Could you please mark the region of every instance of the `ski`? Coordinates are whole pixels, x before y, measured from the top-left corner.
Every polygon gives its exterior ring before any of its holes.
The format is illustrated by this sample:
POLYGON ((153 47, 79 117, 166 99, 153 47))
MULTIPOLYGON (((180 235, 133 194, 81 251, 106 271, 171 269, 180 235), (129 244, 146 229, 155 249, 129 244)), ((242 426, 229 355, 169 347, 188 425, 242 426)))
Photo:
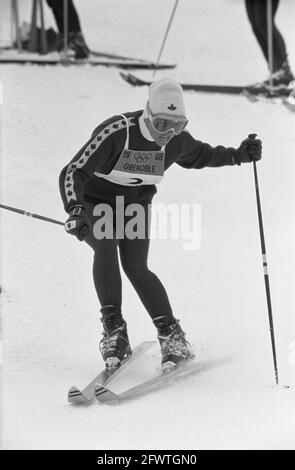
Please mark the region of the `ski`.
POLYGON ((260 100, 258 99, 269 99, 284 98, 288 96, 289 96, 291 90, 287 88, 283 88, 279 90, 273 90, 269 88, 261 87, 254 88, 252 87, 245 87, 243 91, 243 93, 249 100, 255 102, 260 100))
MULTIPOLYGON (((68 61, 71 65, 88 64, 93 65, 120 66, 128 68, 159 69, 171 69, 176 67, 176 64, 166 63, 157 63, 151 60, 150 60, 100 51, 96 51, 90 50, 90 58, 83 60, 68 59, 68 61)), ((46 54, 32 53, 25 48, 20 52, 14 47, 9 46, 0 48, 0 63, 6 64, 29 63, 40 65, 54 65, 65 62, 55 50, 51 51, 46 54)))
POLYGON ((295 110, 294 89, 290 88, 285 88, 278 90, 264 89, 260 89, 259 93, 253 94, 251 90, 245 89, 243 94, 249 101, 253 103, 260 102, 280 103, 286 106, 290 110, 294 112, 295 110))
POLYGON ((158 64, 156 67, 156 62, 150 60, 128 56, 111 53, 96 51, 91 50, 91 55, 97 57, 105 57, 109 59, 116 59, 128 61, 133 61, 149 65, 154 65, 156 69, 157 68, 160 67, 164 65, 165 68, 169 67, 170 68, 175 68, 177 64, 158 64))
POLYGON ((194 362, 190 362, 185 365, 180 366, 173 370, 167 373, 162 373, 156 377, 141 383, 121 393, 114 393, 109 387, 107 383, 97 383, 95 386, 95 396, 98 402, 103 403, 122 402, 137 397, 146 393, 151 392, 165 386, 182 379, 199 371, 200 364, 194 362))
POLYGON ((71 387, 68 392, 68 402, 76 404, 85 404, 89 403, 94 399, 95 395, 95 386, 98 382, 106 385, 111 383, 111 382, 118 374, 120 372, 150 349, 155 346, 156 342, 152 341, 148 341, 142 343, 136 347, 134 349, 131 356, 130 356, 123 361, 121 365, 111 376, 107 376, 105 370, 101 371, 85 388, 81 390, 74 386, 71 387))
MULTIPOLYGON (((181 85, 184 90, 191 91, 209 92, 239 94, 243 91, 244 87, 238 86, 216 85, 189 84, 185 83, 181 83, 181 85)), ((120 76, 128 83, 134 86, 149 86, 153 81, 147 81, 140 78, 132 74, 120 72, 120 76)))
POLYGON ((156 64, 152 62, 134 59, 124 59, 101 56, 102 57, 90 55, 88 59, 77 60, 71 57, 67 57, 64 59, 55 52, 44 55, 41 55, 37 53, 30 53, 26 52, 18 53, 12 53, 8 51, 0 53, 0 64, 16 64, 23 65, 28 64, 44 66, 46 65, 50 66, 59 65, 72 65, 79 66, 84 65, 99 66, 114 67, 126 69, 149 69, 153 70, 158 69, 170 69, 175 67, 175 64, 156 64))
MULTIPOLYGON (((275 96, 283 97, 287 97, 290 93, 290 89, 282 89, 279 93, 274 91, 265 89, 265 87, 245 86, 216 85, 202 84, 195 84, 181 83, 181 85, 184 90, 191 91, 210 93, 235 94, 233 95, 245 94, 253 96, 264 94, 264 96, 270 97, 275 96)), ((148 86, 153 82, 144 80, 130 73, 119 72, 122 79, 133 86, 148 86)))

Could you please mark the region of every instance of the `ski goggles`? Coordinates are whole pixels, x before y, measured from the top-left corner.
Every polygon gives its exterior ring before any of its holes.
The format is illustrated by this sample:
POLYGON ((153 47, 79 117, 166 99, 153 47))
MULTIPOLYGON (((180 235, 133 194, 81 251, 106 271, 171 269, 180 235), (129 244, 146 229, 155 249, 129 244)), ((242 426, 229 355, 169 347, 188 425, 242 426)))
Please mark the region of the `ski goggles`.
POLYGON ((149 109, 148 109, 150 121, 155 131, 160 134, 164 134, 172 130, 173 130, 176 135, 180 134, 184 130, 188 123, 188 120, 184 117, 180 116, 176 116, 172 119, 167 116, 167 114, 161 114, 161 113, 153 115, 149 109))

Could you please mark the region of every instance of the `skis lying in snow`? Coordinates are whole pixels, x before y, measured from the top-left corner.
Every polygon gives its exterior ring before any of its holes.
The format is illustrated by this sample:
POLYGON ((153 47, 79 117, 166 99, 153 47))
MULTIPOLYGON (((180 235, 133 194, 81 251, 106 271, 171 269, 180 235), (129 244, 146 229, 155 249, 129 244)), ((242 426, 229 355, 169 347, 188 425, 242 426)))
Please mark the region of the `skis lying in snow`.
POLYGON ((71 387, 68 393, 68 402, 76 404, 85 404, 89 403, 94 399, 95 395, 95 387, 97 383, 107 385, 111 383, 120 372, 136 360, 150 349, 155 346, 156 343, 153 341, 148 341, 142 343, 138 346, 133 349, 132 355, 127 358, 123 361, 121 365, 112 375, 108 376, 104 370, 97 375, 84 389, 80 390, 75 386, 71 387))
MULTIPOLYGON (((181 85, 184 90, 205 92, 212 93, 221 93, 238 94, 242 93, 244 87, 238 86, 215 85, 211 85, 193 84, 182 83, 181 85)), ((133 74, 120 72, 120 76, 128 83, 134 86, 149 86, 153 81, 149 81, 143 80, 133 74)))
POLYGON ((89 58, 81 60, 77 60, 68 56, 64 58, 56 52, 54 52, 42 55, 37 53, 30 53, 27 51, 19 52, 15 50, 9 50, 5 51, 2 51, 0 57, 0 64, 22 64, 45 65, 83 65, 87 64, 93 66, 100 66, 115 67, 127 69, 170 69, 175 67, 175 64, 157 64, 151 61, 124 57, 113 54, 101 53, 90 54, 89 58))
POLYGON ((121 393, 114 393, 106 382, 101 384, 97 383, 95 387, 95 397, 99 402, 104 403, 121 402, 133 398, 135 398, 146 393, 156 390, 198 372, 200 365, 195 362, 190 362, 180 366, 168 373, 162 373, 158 376, 133 387, 121 393))
POLYGON ((154 66, 154 68, 175 68, 177 64, 157 64, 154 61, 145 59, 122 55, 117 54, 91 50, 91 55, 95 57, 104 57, 110 59, 114 59, 127 61, 131 61, 152 66, 154 66))
MULTIPOLYGON (((292 89, 286 88, 279 90, 272 90, 264 87, 254 86, 240 86, 218 85, 194 84, 182 83, 181 85, 184 90, 191 91, 210 93, 220 93, 224 94, 245 95, 249 100, 253 101, 257 101, 261 98, 269 99, 276 98, 287 99, 292 91, 292 89)), ((120 72, 120 76, 128 83, 133 86, 148 86, 153 82, 144 80, 130 73, 126 73, 120 72)))
POLYGON ((47 59, 43 58, 41 59, 30 57, 22 58, 13 58, 15 59, 0 58, 0 64, 17 64, 22 65, 26 64, 39 65, 46 65, 50 66, 57 65, 72 65, 79 66, 84 65, 99 66, 112 67, 126 69, 170 69, 176 66, 173 64, 161 64, 157 65, 153 63, 148 63, 124 60, 90 59, 92 58, 80 60, 70 59, 66 60, 56 59, 47 59))
MULTIPOLYGON (((211 93, 237 94, 242 94, 246 91, 254 95, 258 95, 264 92, 264 90, 266 95, 268 93, 264 87, 244 86, 217 85, 197 84, 193 84, 181 83, 182 89, 189 91, 195 91, 211 93)), ((148 86, 153 82, 144 80, 130 73, 119 72, 123 80, 130 84, 134 86, 148 86)), ((282 89, 279 96, 288 96, 291 91, 287 89, 282 89)))

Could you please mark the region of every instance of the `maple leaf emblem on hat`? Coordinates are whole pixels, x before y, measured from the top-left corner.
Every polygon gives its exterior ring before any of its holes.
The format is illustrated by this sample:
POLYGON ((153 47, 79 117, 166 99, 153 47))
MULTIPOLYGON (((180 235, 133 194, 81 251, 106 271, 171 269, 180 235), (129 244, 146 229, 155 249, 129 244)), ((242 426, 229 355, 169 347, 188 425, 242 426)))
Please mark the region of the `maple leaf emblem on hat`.
POLYGON ((174 111, 177 109, 175 105, 173 104, 172 104, 168 106, 168 109, 174 111))

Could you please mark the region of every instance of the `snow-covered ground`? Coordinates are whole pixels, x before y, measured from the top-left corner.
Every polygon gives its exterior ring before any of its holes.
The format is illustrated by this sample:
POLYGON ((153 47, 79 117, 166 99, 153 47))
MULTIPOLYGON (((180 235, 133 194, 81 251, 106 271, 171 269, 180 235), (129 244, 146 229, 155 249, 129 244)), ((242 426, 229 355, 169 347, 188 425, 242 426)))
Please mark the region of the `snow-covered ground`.
MULTIPOLYGON (((1 317, 4 348, 1 413, 2 449, 295 449, 295 388, 294 203, 295 199, 294 176, 294 115, 283 106, 264 103, 252 104, 242 97, 185 93, 190 130, 195 137, 215 145, 237 146, 250 132, 256 132, 263 141, 264 155, 258 166, 269 266, 280 383, 291 388, 275 387, 257 218, 252 166, 187 171, 176 166, 169 169, 154 202, 202 204, 202 244, 197 251, 184 251, 179 240, 153 240, 149 262, 166 285, 175 312, 196 349, 198 361, 211 365, 203 372, 182 382, 119 406, 93 405, 84 409, 67 405, 66 394, 70 385, 84 386, 103 365, 97 349, 101 328, 91 274, 92 254, 88 248, 65 234, 60 227, 1 210, 1 317)), ((1 113, 1 202, 61 220, 65 218, 58 190, 58 174, 100 121, 116 113, 142 108, 146 100, 146 88, 131 88, 121 80, 116 69, 80 67, 1 66, 0 74, 4 87, 4 102, 1 113)), ((187 0, 180 2, 162 59, 178 62, 177 68, 164 74, 186 82, 244 84, 261 80, 267 73, 266 64, 251 32, 242 0, 187 0)), ((172 0, 102 0, 98 1, 77 2, 85 35, 91 47, 155 60, 173 4, 172 0)), ((124 309, 132 345, 155 338, 155 329, 128 282, 124 279, 124 309)), ((294 1, 286 0, 280 4, 277 22, 287 42, 291 63, 295 70, 294 1)), ((5 45, 9 32, 8 0, 0 0, 1 20, 0 44, 5 45)), ((28 20, 27 2, 20 2, 23 17, 28 20)), ((50 11, 46 8, 47 25, 53 24, 50 11)), ((139 72, 140 76, 151 78, 153 72, 139 72)))

